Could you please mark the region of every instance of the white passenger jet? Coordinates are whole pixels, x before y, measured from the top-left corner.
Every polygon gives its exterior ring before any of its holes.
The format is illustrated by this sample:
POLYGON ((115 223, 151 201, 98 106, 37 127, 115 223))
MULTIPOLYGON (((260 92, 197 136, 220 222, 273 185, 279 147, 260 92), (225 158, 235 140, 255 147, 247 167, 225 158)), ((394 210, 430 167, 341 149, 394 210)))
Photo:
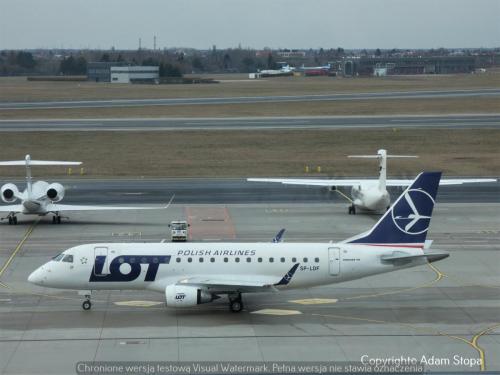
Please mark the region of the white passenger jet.
MULTIPOLYGON (((399 187, 405 187, 411 184, 412 180, 406 179, 387 179, 387 158, 415 158, 418 156, 402 155, 388 155, 386 150, 380 148, 376 155, 350 155, 349 158, 376 158, 379 162, 379 176, 378 180, 374 179, 304 179, 282 178, 248 178, 247 181, 254 182, 269 182, 280 183, 286 185, 295 185, 318 186, 328 187, 333 191, 337 191, 351 203, 348 209, 348 214, 356 214, 357 207, 365 211, 382 212, 388 209, 391 201, 390 195, 387 190, 386 186, 399 187), (352 187, 351 192, 351 197, 346 196, 336 189, 339 187, 352 187)), ((496 179, 480 179, 463 178, 459 179, 442 179, 439 185, 457 185, 468 183, 496 182, 496 179)))
POLYGON ((0 220, 8 219, 9 224, 17 224, 17 214, 44 216, 48 214, 54 214, 51 222, 61 224, 61 212, 66 211, 113 210, 158 209, 155 207, 134 207, 71 205, 57 204, 64 198, 65 192, 65 188, 59 183, 50 183, 43 181, 32 181, 31 170, 31 166, 71 166, 80 165, 81 162, 31 160, 30 155, 26 155, 25 160, 0 162, 0 166, 26 166, 26 189, 20 192, 16 185, 11 183, 4 184, 0 189, 1 199, 7 203, 13 203, 19 199, 22 204, 13 204, 4 206, 0 206, 0 212, 8 212, 8 216, 0 220))
POLYGON ((28 278, 29 282, 45 287, 79 290, 86 298, 82 305, 84 311, 91 308, 90 294, 92 290, 148 290, 164 293, 167 307, 190 307, 210 302, 226 294, 229 298, 230 311, 239 312, 243 307, 241 293, 268 292, 338 283, 424 264, 445 258, 450 254, 439 251, 430 252, 426 238, 441 174, 440 172, 421 173, 377 223, 367 232, 338 243, 101 243, 80 245, 66 250, 33 272, 28 278))

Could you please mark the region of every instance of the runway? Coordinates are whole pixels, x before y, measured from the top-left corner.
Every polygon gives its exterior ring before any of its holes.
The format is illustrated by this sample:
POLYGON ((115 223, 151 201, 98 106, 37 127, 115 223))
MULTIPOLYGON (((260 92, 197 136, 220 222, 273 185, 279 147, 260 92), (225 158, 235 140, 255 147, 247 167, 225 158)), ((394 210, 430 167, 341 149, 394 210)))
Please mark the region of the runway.
MULTIPOLYGON (((102 204, 107 205, 120 204, 124 205, 135 204, 163 204, 167 202, 175 195, 174 204, 235 204, 258 203, 348 203, 339 194, 323 187, 282 185, 283 184, 247 182, 244 178, 171 178, 147 179, 56 179, 65 186, 66 191, 63 203, 74 204, 102 204)), ((469 184, 440 187, 437 200, 444 203, 500 203, 500 181, 491 183, 469 184)), ((394 199, 401 193, 401 189, 389 187, 389 191, 394 199)), ((22 190, 26 184, 24 180, 8 180, 14 183, 22 190)), ((350 195, 350 190, 346 188, 344 192, 350 195)))
POLYGON ((364 100, 387 99, 411 99, 480 97, 489 96, 500 96, 500 89, 473 89, 471 90, 444 90, 422 91, 356 93, 338 94, 302 95, 280 96, 225 97, 191 98, 147 99, 127 99, 105 100, 73 101, 29 102, 8 102, 0 103, 0 110, 5 109, 34 109, 91 108, 131 107, 142 106, 162 106, 195 105, 243 104, 256 103, 272 103, 312 101, 341 101, 364 100))
POLYGON ((253 117, 231 118, 127 118, 105 119, 59 119, 27 120, 0 120, 0 131, 8 132, 27 131, 141 131, 192 130, 255 130, 278 129, 361 129, 393 128, 438 129, 496 129, 500 127, 500 114, 468 115, 453 114, 455 115, 401 116, 345 116, 281 117, 253 117))
POLYGON ((25 281, 30 272, 63 249, 83 243, 135 241, 155 242, 167 237, 167 224, 170 220, 185 218, 192 223, 191 241, 269 241, 281 227, 286 227, 285 241, 337 241, 368 229, 377 218, 371 215, 346 215, 342 204, 259 204, 191 205, 175 204, 166 211, 103 213, 96 216, 89 213, 73 213, 69 221, 54 226, 47 217, 35 225, 31 218, 21 218, 18 226, 0 225, 0 267, 11 259, 0 277, 0 374, 42 373, 65 374, 74 372, 78 361, 265 361, 312 361, 359 362, 364 354, 371 358, 410 357, 462 358, 477 360, 474 366, 452 363, 426 366, 426 370, 455 372, 460 371, 500 371, 500 324, 498 313, 500 306, 500 229, 499 204, 438 203, 431 225, 430 237, 434 240, 433 248, 450 251, 450 257, 431 266, 423 266, 342 284, 271 294, 244 295, 245 310, 239 314, 229 313, 225 299, 190 309, 172 310, 164 307, 163 295, 150 292, 100 292, 93 295, 93 310, 82 312, 80 298, 74 291, 62 291, 32 286, 25 281), (204 218, 225 209, 228 215, 207 232, 204 218), (484 359, 483 367, 476 364, 479 357, 484 359))

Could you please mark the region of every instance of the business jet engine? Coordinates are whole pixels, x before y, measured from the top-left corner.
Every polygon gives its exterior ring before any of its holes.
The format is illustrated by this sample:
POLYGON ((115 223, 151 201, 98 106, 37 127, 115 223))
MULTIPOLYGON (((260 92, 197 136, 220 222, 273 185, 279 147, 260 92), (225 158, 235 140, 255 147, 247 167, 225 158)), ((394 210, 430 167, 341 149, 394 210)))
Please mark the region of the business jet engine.
POLYGON ((17 186, 11 183, 6 183, 8 184, 4 184, 1 188, 1 198, 4 202, 9 203, 15 202, 18 198, 17 197, 19 193, 17 186))
POLYGON ((201 304, 210 302, 219 297, 211 294, 195 286, 190 286, 182 285, 172 284, 167 286, 165 291, 166 301, 166 305, 169 307, 190 307, 195 306, 201 304))
POLYGON ((62 200, 64 196, 65 190, 63 186, 59 183, 52 183, 47 187, 46 194, 49 199, 53 202, 58 202, 62 200))

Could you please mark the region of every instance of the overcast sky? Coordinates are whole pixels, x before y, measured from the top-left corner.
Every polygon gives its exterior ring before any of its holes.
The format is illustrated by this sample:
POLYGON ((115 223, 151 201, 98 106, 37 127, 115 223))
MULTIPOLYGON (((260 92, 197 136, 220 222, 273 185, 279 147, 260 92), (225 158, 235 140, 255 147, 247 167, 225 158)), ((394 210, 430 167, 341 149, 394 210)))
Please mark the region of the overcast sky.
POLYGON ((45 48, 99 48, 136 49, 140 37, 143 47, 153 48, 153 36, 157 35, 157 47, 190 47, 206 49, 215 44, 219 48, 240 46, 254 48, 335 48, 339 46, 347 48, 417 48, 456 47, 500 47, 500 0, 272 0, 42 0, 0 0, 0 49, 45 48))

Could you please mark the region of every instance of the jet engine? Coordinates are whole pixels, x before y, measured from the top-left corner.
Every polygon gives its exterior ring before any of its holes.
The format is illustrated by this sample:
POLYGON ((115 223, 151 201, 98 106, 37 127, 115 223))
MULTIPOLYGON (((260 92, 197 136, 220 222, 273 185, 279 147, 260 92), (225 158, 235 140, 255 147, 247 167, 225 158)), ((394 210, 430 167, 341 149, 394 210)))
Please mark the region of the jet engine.
POLYGON ((11 183, 6 183, 8 184, 4 184, 1 188, 1 197, 4 202, 9 203, 15 202, 18 198, 17 197, 19 193, 17 186, 11 183))
POLYGON ((46 194, 49 199, 53 202, 58 202, 62 200, 64 196, 65 190, 63 186, 61 184, 57 183, 51 183, 47 188, 46 194))
POLYGON ((210 302, 219 297, 211 294, 205 291, 200 288, 193 286, 180 285, 172 284, 167 286, 165 291, 166 301, 166 305, 169 307, 190 307, 205 303, 210 302))

